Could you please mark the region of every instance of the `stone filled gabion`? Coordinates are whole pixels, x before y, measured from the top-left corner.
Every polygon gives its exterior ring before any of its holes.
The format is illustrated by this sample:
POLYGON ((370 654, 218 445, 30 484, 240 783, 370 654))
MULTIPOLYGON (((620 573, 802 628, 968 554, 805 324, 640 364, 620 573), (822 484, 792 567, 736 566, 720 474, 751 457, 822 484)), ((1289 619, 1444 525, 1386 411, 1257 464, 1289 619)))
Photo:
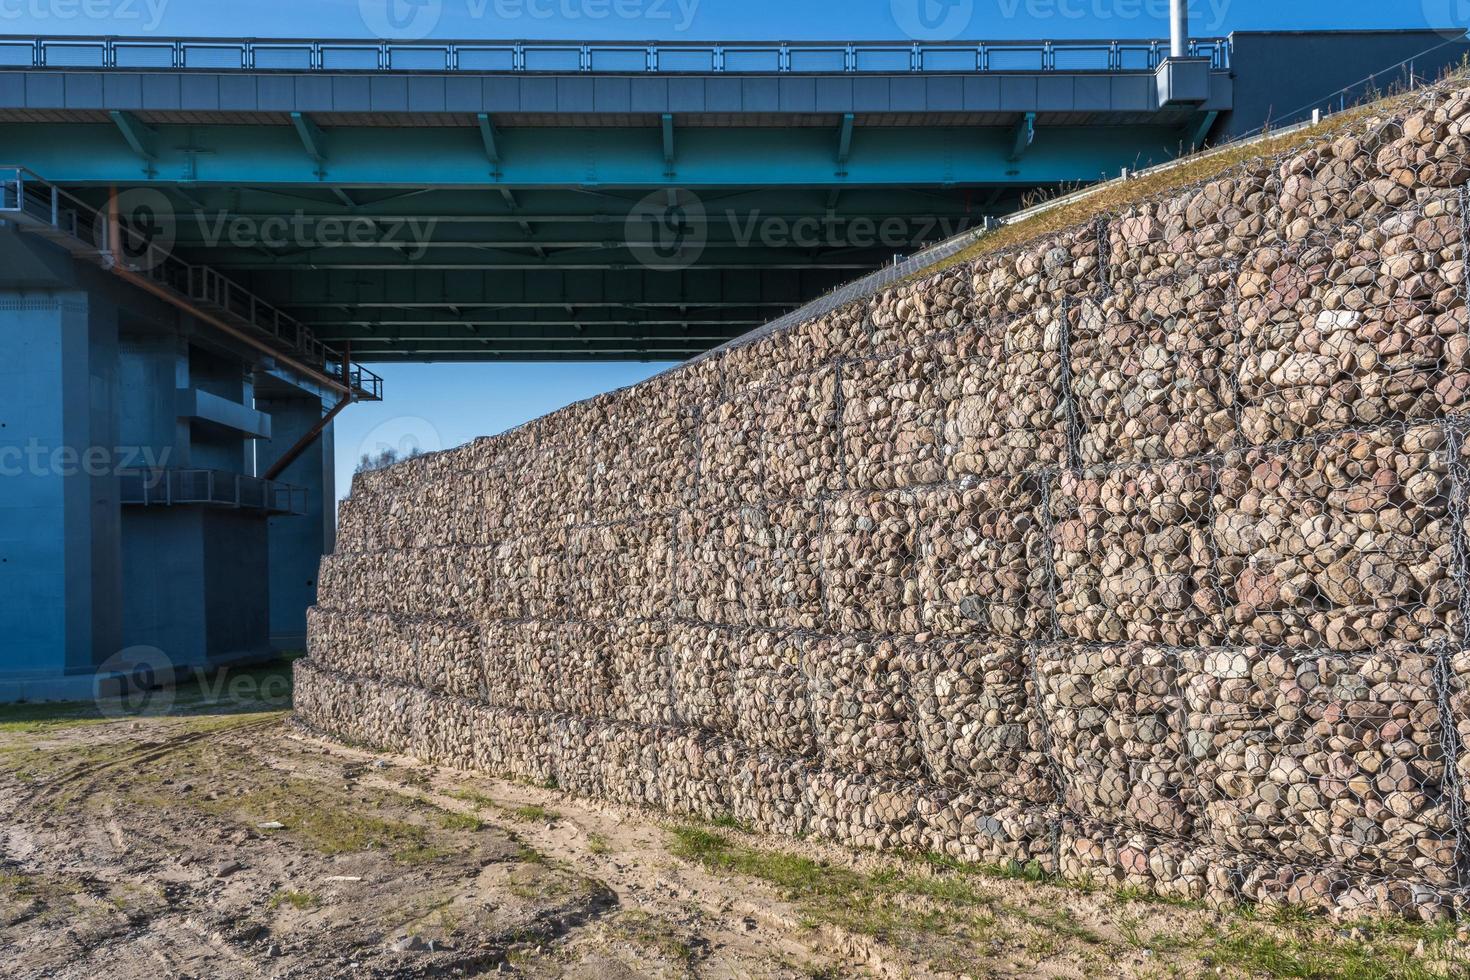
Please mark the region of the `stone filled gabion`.
POLYGON ((1447 84, 1309 145, 1004 251, 955 263, 489 439, 358 476, 339 514, 338 552, 324 559, 296 691, 303 724, 366 745, 706 819, 729 816, 763 830, 984 861, 1033 862, 1045 871, 1192 900, 1297 904, 1347 918, 1392 912, 1431 919, 1460 912, 1470 883, 1470 594, 1470 343, 1465 294, 1470 88, 1447 84))

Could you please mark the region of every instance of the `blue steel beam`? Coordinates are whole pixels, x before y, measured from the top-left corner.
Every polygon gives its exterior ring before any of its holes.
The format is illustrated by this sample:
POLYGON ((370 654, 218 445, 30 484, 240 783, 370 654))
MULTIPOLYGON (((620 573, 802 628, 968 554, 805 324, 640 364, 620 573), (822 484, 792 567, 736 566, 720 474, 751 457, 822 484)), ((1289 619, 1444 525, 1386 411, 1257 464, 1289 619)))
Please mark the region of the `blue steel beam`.
MULTIPOLYGON (((501 131, 502 176, 487 175, 481 136, 472 128, 418 128, 409 140, 393 129, 341 127, 330 129, 332 183, 359 188, 485 187, 500 184, 515 187, 647 188, 667 185, 666 165, 657 140, 650 142, 641 130, 529 128, 501 131)), ((1056 183, 1093 180, 1121 169, 1170 159, 1179 142, 1177 129, 1158 127, 1057 127, 1021 161, 1011 161, 1018 135, 1003 128, 872 128, 865 131, 861 149, 850 156, 846 184, 893 187, 1056 183)), ((830 187, 834 181, 830 129, 724 129, 688 128, 680 133, 678 158, 681 186, 774 187, 830 187)), ((166 127, 160 127, 159 180, 231 186, 319 185, 318 162, 302 154, 303 138, 290 127, 254 126, 166 127)), ((0 140, 9 160, 66 184, 136 183, 136 160, 118 144, 110 128, 91 124, 10 124, 0 125, 0 140)))
POLYGON ((395 308, 502 307, 560 306, 565 303, 630 305, 671 304, 696 308, 705 304, 751 303, 774 307, 796 305, 852 277, 839 271, 771 270, 726 271, 693 269, 670 273, 641 269, 615 272, 570 270, 507 271, 462 270, 455 271, 403 269, 376 275, 364 275, 344 270, 300 271, 267 269, 241 273, 239 279, 248 289, 264 294, 291 310, 328 306, 373 309, 395 308))
POLYGON ((662 144, 664 161, 664 175, 669 178, 675 175, 675 157, 674 122, 672 114, 664 113, 661 117, 662 144))
POLYGON ((1035 135, 1036 113, 1028 111, 1017 122, 1012 133, 1012 143, 1010 151, 1007 156, 1007 160, 1014 162, 1020 161, 1026 154, 1034 142, 1035 135))
POLYGON ((501 161, 496 130, 489 114, 485 113, 477 113, 477 123, 485 155, 491 165, 491 175, 498 178, 500 171, 501 161))
MULTIPOLYGON (((315 164, 315 174, 319 180, 325 180, 327 159, 326 146, 326 138, 323 132, 306 114, 299 112, 292 112, 290 116, 293 127, 307 155, 315 164)), ((191 158, 191 170, 196 166, 191 158)))
POLYGON ((158 156, 156 146, 157 132, 141 123, 129 112, 115 110, 109 112, 109 116, 131 149, 144 163, 143 172, 150 177, 155 175, 158 156))
POLYGON ((840 124, 838 140, 836 174, 845 177, 847 173, 847 165, 851 150, 855 114, 845 113, 840 124))

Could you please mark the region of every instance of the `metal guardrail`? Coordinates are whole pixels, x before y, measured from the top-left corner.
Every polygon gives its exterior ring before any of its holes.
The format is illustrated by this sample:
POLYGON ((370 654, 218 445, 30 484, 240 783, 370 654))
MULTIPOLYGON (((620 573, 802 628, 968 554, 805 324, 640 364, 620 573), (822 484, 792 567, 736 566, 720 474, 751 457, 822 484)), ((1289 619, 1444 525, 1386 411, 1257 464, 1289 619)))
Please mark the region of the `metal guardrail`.
MULTIPOLYGON (((754 43, 666 42, 643 44, 622 42, 488 41, 414 42, 291 39, 131 38, 0 36, 0 68, 67 69, 331 72, 764 74, 951 73, 1085 71, 1153 71, 1169 54, 1169 40, 969 41, 941 42, 788 42, 754 43)), ((1228 38, 1198 38, 1190 40, 1191 57, 1208 57, 1217 70, 1230 68, 1231 45, 1228 38)))
MULTIPOLYGON (((191 264, 154 245, 145 233, 120 222, 115 233, 108 216, 22 167, 0 167, 0 219, 8 219, 54 242, 79 257, 88 258, 108 267, 119 266, 177 294, 207 313, 219 315, 266 338, 280 353, 298 357, 308 364, 318 366, 329 376, 343 381, 342 355, 317 340, 311 329, 208 266, 191 264)), ((354 363, 345 372, 349 385, 359 400, 382 400, 382 378, 354 363)))
POLYGON ((135 468, 119 471, 121 503, 126 506, 169 506, 200 505, 260 511, 280 515, 303 515, 306 508, 306 489, 253 476, 212 469, 135 468))

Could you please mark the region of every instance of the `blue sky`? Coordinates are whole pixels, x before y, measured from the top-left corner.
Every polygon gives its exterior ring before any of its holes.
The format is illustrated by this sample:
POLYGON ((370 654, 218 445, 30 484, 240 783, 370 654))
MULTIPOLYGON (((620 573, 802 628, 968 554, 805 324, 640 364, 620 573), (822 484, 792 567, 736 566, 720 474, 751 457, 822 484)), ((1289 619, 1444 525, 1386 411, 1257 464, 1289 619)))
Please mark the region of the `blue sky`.
MULTIPOLYGON (((390 2, 399 23, 415 21, 436 38, 707 39, 865 40, 899 38, 924 4, 931 23, 945 22, 960 36, 993 39, 1162 36, 1167 33, 1167 0, 246 0, 0 0, 0 33, 149 34, 327 38, 373 36, 370 22, 383 17, 390 2)), ((1196 33, 1225 33, 1231 30, 1448 26, 1470 20, 1469 0, 1190 0, 1196 33)))
MULTIPOLYGON (((388 16, 429 38, 537 39, 859 40, 903 38, 922 13, 949 36, 996 39, 1166 36, 1168 0, 246 0, 0 0, 0 33, 341 38, 374 36, 374 26, 388 16)), ((387 402, 351 407, 336 423, 339 495, 347 492, 351 473, 362 453, 393 447, 446 448, 514 425, 578 399, 642 380, 664 364, 556 364, 526 365, 383 364, 387 402)), ((1193 33, 1224 34, 1233 30, 1444 27, 1470 23, 1469 0, 1191 0, 1193 33)))

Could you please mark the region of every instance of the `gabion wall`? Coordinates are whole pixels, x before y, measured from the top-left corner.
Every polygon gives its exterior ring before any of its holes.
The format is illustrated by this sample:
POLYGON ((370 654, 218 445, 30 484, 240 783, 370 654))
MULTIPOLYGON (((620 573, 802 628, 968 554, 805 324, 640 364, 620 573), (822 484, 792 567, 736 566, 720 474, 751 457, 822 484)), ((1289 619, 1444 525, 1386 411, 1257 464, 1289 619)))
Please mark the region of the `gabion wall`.
POLYGON ((329 734, 447 764, 553 782, 571 791, 865 846, 933 850, 971 861, 1034 860, 1050 871, 1182 897, 1300 903, 1349 917, 1390 912, 1433 918, 1458 911, 1466 887, 1470 640, 1465 631, 1470 353, 1465 276, 1470 90, 1440 86, 1396 118, 1379 118, 1288 157, 1245 164, 1214 181, 885 293, 472 445, 358 477, 342 511, 338 554, 326 558, 295 697, 303 723, 329 734))

